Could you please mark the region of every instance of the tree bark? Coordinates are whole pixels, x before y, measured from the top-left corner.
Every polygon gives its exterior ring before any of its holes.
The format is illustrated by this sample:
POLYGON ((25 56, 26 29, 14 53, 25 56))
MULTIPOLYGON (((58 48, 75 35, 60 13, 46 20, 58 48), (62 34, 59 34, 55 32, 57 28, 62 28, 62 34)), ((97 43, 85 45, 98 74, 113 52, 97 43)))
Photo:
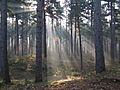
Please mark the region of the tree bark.
POLYGON ((46 31, 47 33, 46 28, 46 14, 44 10, 44 58, 47 58, 47 43, 46 38, 47 40, 46 31))
POLYGON ((111 31, 110 30, 111 36, 111 61, 114 61, 115 57, 115 32, 114 21, 115 23, 114 18, 114 13, 113 2, 111 2, 111 21, 110 25, 111 31))
POLYGON ((78 19, 76 20, 78 20, 78 24, 79 36, 79 42, 80 54, 80 60, 81 66, 81 70, 83 70, 83 57, 82 52, 83 54, 82 49, 82 41, 80 28, 80 20, 78 15, 78 19))
POLYGON ((43 20, 44 22, 44 15, 43 17, 44 13, 44 8, 43 4, 44 0, 37 0, 37 23, 36 38, 36 69, 35 82, 42 82, 43 80, 42 75, 43 75, 42 71, 43 73, 42 67, 43 65, 42 64, 43 60, 42 55, 42 43, 43 37, 42 37, 44 29, 44 25, 43 27, 44 23, 43 20))
MULTIPOLYGON (((71 13, 70 18, 70 22, 71 28, 70 26, 71 30, 71 57, 72 59, 73 51, 73 30, 72 26, 73 22, 72 18, 73 18, 71 13)), ((71 0, 71 5, 73 4, 73 1, 71 0)), ((72 7, 71 7, 71 11, 72 11, 72 7)))
POLYGON ((104 59, 103 44, 103 36, 102 32, 101 17, 101 1, 99 0, 94 0, 94 29, 95 33, 94 31, 95 37, 95 50, 96 64, 96 73, 101 73, 99 72, 105 71, 105 63, 104 59))
POLYGON ((21 47, 22 51, 21 49, 22 53, 21 51, 22 55, 23 57, 24 55, 24 45, 23 47, 24 39, 23 35, 24 27, 23 29, 24 26, 22 21, 22 25, 21 38, 21 47))
POLYGON ((120 39, 119 41, 119 63, 120 61, 120 39))
POLYGON ((11 82, 10 79, 9 73, 9 69, 7 55, 7 0, 2 0, 1 3, 2 7, 1 8, 2 12, 1 10, 1 25, 0 38, 1 36, 0 41, 0 60, 1 62, 0 63, 3 62, 2 64, 4 65, 2 65, 3 71, 3 81, 7 84, 11 82))
POLYGON ((19 56, 19 33, 18 26, 19 28, 18 23, 18 15, 16 13, 16 27, 15 25, 16 29, 16 55, 19 56))
POLYGON ((73 30, 72 26, 73 22, 72 21, 72 17, 71 19, 71 55, 73 55, 73 30))
POLYGON ((75 26, 74 39, 74 55, 76 58, 76 39, 77 35, 76 37, 77 32, 77 28, 76 17, 75 18, 75 26))

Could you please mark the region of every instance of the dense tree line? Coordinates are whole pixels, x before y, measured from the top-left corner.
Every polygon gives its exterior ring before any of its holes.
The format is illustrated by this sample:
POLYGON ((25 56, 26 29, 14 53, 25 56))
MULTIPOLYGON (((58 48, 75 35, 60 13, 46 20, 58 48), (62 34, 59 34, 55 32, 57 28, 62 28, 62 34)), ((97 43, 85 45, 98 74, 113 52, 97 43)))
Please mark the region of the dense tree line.
POLYGON ((38 82, 42 82, 43 80, 43 76, 47 78, 47 54, 48 50, 47 46, 47 34, 47 26, 46 21, 47 17, 51 18, 51 28, 53 32, 56 32, 56 34, 59 38, 58 45, 58 51, 63 50, 61 49, 62 45, 61 44, 65 42, 64 46, 66 52, 68 56, 72 60, 75 58, 79 59, 80 63, 80 69, 84 71, 83 56, 84 50, 82 42, 84 35, 92 43, 94 43, 95 53, 95 59, 96 73, 100 73, 104 71, 105 71, 105 54, 107 54, 110 58, 113 63, 116 59, 120 60, 120 39, 119 34, 120 34, 119 30, 120 18, 120 1, 118 0, 103 0, 105 1, 97 0, 65 0, 63 8, 62 5, 61 7, 60 1, 54 0, 39 0, 35 1, 38 3, 33 4, 34 0, 30 2, 26 0, 25 1, 21 0, 0 0, 0 10, 1 14, 0 31, 0 72, 3 73, 3 79, 5 83, 9 83, 11 82, 9 73, 9 69, 8 58, 16 56, 17 57, 29 55, 36 55, 36 64, 35 81, 38 82), (62 27, 61 22, 64 18, 66 19, 66 23, 65 27, 62 27), (37 6, 37 10, 34 9, 35 6, 37 6), (14 4, 15 3, 18 5, 14 6, 14 4), (59 29, 60 27, 60 31, 56 31, 59 29), (31 5, 32 9, 29 8, 31 5), (63 14, 66 12, 66 15, 63 14), (42 63, 46 63, 45 65, 42 63))

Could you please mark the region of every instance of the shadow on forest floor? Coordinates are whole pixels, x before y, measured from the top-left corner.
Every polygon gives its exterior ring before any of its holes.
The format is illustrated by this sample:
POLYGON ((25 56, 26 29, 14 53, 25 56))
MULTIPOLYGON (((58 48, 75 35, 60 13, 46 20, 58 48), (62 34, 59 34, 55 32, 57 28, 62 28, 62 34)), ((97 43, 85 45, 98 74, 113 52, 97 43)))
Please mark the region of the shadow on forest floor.
POLYGON ((0 83, 0 90, 120 90, 120 64, 118 63, 113 64, 115 65, 109 66, 108 65, 106 71, 100 74, 96 74, 94 70, 94 62, 93 58, 88 56, 83 56, 85 57, 89 57, 89 60, 88 58, 84 58, 84 70, 79 72, 78 67, 70 69, 71 65, 73 66, 77 64, 78 62, 78 60, 72 60, 68 62, 63 61, 60 63, 58 65, 55 69, 55 67, 48 66, 48 82, 44 82, 43 84, 35 84, 34 81, 35 66, 34 61, 34 57, 29 56, 22 58, 21 57, 17 58, 13 58, 8 61, 10 61, 9 66, 10 64, 10 73, 12 81, 12 84, 7 86, 2 83, 0 83), (69 63, 67 68, 66 66, 65 68, 65 64, 67 67, 67 63, 69 63), (54 71, 53 69, 54 68, 54 71))

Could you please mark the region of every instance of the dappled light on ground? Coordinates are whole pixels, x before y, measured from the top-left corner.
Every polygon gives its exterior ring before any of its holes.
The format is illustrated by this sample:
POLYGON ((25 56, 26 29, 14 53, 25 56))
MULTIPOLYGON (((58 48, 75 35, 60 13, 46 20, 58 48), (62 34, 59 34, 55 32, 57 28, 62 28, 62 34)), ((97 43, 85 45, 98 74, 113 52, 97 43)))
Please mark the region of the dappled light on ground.
POLYGON ((67 82, 59 84, 60 85, 55 85, 54 87, 54 85, 50 87, 50 90, 119 90, 120 86, 119 87, 120 82, 116 83, 117 82, 113 82, 109 80, 108 81, 106 80, 96 81, 82 80, 73 80, 68 82, 67 82))
POLYGON ((59 85, 63 83, 69 82, 75 80, 84 80, 84 78, 82 77, 75 77, 71 76, 73 77, 68 77, 67 79, 63 79, 56 81, 52 82, 51 85, 59 85))

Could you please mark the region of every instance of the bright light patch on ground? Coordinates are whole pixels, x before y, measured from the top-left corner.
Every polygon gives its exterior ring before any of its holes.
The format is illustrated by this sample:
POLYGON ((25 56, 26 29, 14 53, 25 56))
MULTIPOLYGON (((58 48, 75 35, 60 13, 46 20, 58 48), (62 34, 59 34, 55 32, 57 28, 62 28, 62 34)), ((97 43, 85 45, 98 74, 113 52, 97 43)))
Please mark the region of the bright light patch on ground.
POLYGON ((83 80, 85 78, 81 77, 68 77, 67 79, 63 79, 61 80, 55 81, 52 83, 50 84, 54 85, 57 85, 71 81, 76 80, 83 80))

